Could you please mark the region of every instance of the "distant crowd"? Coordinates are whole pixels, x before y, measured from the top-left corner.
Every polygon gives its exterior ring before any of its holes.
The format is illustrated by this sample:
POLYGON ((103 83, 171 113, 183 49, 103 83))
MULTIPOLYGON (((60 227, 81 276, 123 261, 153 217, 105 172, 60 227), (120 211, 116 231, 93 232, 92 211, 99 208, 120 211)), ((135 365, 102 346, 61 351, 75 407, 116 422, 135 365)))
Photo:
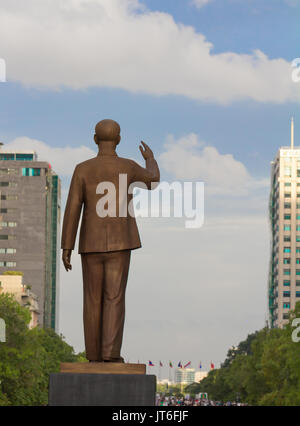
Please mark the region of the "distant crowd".
POLYGON ((163 397, 157 398, 156 403, 157 406, 247 406, 248 404, 243 403, 235 401, 225 401, 227 402, 219 401, 215 401, 207 399, 187 398, 183 398, 185 397, 178 398, 171 396, 169 397, 163 397))

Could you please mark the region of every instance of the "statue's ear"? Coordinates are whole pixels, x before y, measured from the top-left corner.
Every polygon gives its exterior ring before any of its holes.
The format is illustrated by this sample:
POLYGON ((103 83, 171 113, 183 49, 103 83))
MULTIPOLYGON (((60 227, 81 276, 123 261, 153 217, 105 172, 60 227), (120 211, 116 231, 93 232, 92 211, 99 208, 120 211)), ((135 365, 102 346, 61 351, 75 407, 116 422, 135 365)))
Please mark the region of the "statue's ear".
POLYGON ((98 143, 98 139, 97 134, 94 134, 94 140, 97 145, 98 145, 99 141, 98 143))
POLYGON ((121 140, 121 136, 119 135, 116 140, 116 145, 118 145, 119 144, 121 140))

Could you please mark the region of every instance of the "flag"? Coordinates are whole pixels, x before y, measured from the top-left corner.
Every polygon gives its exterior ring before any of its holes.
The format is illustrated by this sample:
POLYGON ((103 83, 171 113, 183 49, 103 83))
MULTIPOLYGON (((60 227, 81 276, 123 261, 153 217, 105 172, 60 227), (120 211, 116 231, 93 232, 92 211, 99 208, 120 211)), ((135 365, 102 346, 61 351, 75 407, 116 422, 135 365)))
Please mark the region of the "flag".
POLYGON ((210 367, 212 369, 214 369, 215 368, 214 363, 211 362, 210 367))
POLYGON ((154 366, 154 365, 149 359, 149 366, 154 366))
POLYGON ((190 366, 191 365, 191 361, 189 361, 185 366, 184 364, 184 368, 186 368, 190 366))
POLYGON ((179 360, 178 367, 178 368, 182 368, 181 360, 180 362, 179 360))
POLYGON ((199 368, 201 371, 202 368, 202 364, 200 360, 199 368))
POLYGON ((172 362, 170 360, 169 365, 170 366, 168 367, 173 368, 172 362))
POLYGON ((162 367, 163 367, 163 365, 161 361, 159 361, 159 366, 162 367))

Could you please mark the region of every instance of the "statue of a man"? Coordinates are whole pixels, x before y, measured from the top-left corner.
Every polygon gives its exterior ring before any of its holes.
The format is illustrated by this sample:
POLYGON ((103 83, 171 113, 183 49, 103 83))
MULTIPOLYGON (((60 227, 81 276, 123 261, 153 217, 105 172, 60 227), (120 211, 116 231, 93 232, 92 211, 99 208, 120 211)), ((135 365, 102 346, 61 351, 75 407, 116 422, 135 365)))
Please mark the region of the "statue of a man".
POLYGON ((129 186, 135 182, 142 182, 148 189, 152 188, 152 182, 159 182, 160 176, 159 168, 151 150, 145 143, 141 141, 140 150, 146 163, 146 168, 142 167, 132 160, 119 157, 116 152, 116 148, 121 139, 119 124, 112 120, 103 120, 96 125, 94 139, 100 151, 96 157, 81 163, 76 166, 73 174, 64 216, 61 247, 63 251, 62 259, 66 270, 71 270, 71 253, 74 248, 80 215, 83 205, 83 213, 80 233, 79 248, 82 264, 84 305, 83 310, 86 356, 90 362, 125 362, 120 354, 123 336, 125 312, 125 294, 130 260, 131 250, 141 247, 141 244, 134 214, 128 212, 128 207, 132 199, 132 191, 128 191, 129 186), (108 196, 110 185, 116 188, 105 201, 115 201, 116 208, 107 207, 108 202, 101 204, 101 198, 108 196), (126 193, 124 197, 124 183, 120 184, 120 175, 126 183, 126 193), (102 190, 109 183, 107 191, 102 190), (124 204, 127 210, 124 215, 124 204))

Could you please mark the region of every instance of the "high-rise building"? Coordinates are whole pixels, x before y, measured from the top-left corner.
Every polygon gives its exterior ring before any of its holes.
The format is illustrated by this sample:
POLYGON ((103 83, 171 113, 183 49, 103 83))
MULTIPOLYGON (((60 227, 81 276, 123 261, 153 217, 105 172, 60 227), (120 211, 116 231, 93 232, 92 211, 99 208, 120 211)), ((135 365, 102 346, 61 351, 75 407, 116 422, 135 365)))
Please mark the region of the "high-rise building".
POLYGON ((28 325, 29 328, 33 328, 37 326, 38 322, 39 310, 37 296, 30 290, 29 285, 25 286, 23 283, 23 277, 20 273, 17 275, 0 275, 0 294, 5 293, 12 294, 20 305, 29 309, 31 315, 31 319, 28 325))
POLYGON ((289 310, 294 309, 297 301, 300 301, 300 147, 294 148, 294 124, 292 118, 291 129, 291 145, 279 149, 275 158, 271 163, 271 186, 269 208, 269 213, 271 228, 271 250, 269 276, 269 319, 271 327, 281 327, 287 322, 289 310))
POLYGON ((13 151, 5 150, 1 144, 0 151, 0 274, 13 270, 23 272, 23 283, 31 286, 33 293, 37 295, 40 313, 39 322, 41 326, 58 330, 59 265, 58 261, 60 224, 60 206, 61 190, 60 179, 52 169, 50 163, 43 161, 38 161, 36 153, 31 151, 13 151))

